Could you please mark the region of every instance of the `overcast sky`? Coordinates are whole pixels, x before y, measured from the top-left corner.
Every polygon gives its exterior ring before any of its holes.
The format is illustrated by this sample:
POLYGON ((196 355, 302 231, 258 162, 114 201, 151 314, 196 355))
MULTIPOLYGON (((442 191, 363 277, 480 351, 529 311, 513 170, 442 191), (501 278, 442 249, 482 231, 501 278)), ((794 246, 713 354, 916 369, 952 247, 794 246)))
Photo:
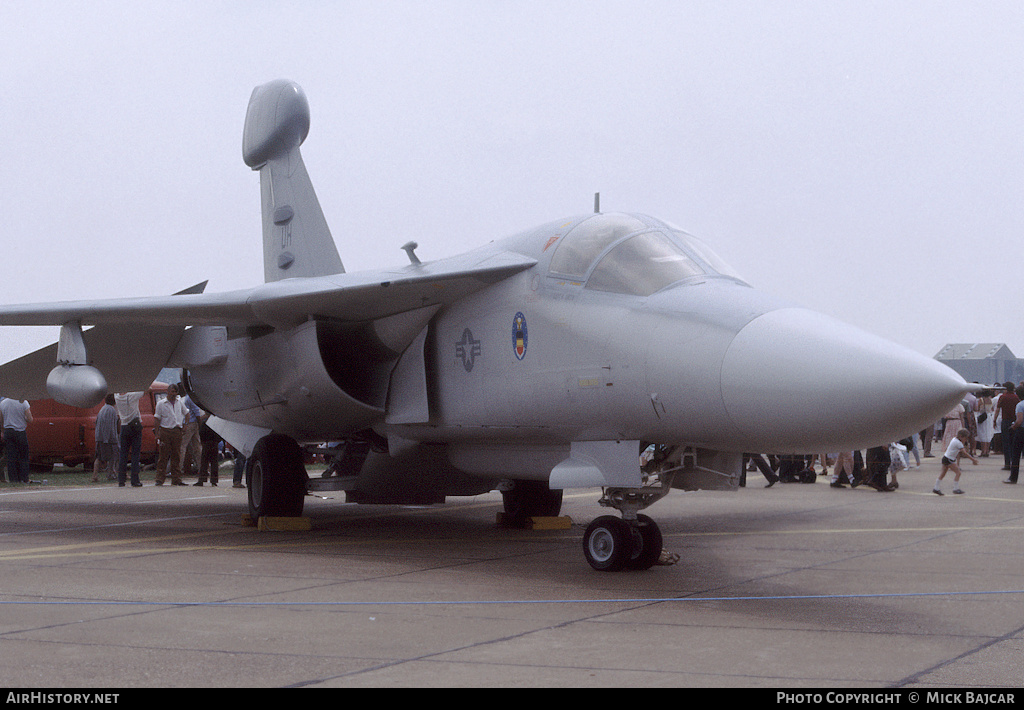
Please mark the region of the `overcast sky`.
MULTIPOLYGON (((0 164, 3 301, 12 302, 168 294, 209 278, 209 292, 245 288, 263 281, 258 177, 241 162, 241 128, 252 87, 278 77, 298 81, 309 99, 313 123, 302 152, 347 271, 405 264, 401 245, 414 238, 424 261, 444 257, 549 220, 591 211, 598 190, 604 211, 636 211, 662 218, 704 238, 754 286, 801 303, 932 356, 947 342, 1003 342, 1024 358, 1024 314, 1016 293, 1024 232, 1024 2, 727 1, 499 1, 219 2, 3 2, 0 7, 0 164)), ((56 339, 56 329, 0 330, 0 362, 56 339)))

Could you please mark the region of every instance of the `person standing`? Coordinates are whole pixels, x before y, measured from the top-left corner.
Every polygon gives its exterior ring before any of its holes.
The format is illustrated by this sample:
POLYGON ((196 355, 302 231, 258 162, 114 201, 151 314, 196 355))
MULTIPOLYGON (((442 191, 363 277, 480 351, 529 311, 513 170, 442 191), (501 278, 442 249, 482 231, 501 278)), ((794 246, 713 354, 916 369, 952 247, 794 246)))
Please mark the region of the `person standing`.
POLYGON ((1021 457, 1024 452, 1024 383, 1017 387, 1015 392, 1019 400, 1015 408, 1014 419, 1010 427, 1011 433, 1012 449, 1010 459, 1010 475, 1003 482, 1009 484, 1016 484, 1018 480, 1020 461, 1021 457))
MULTIPOLYGON (((5 481, 5 471, 7 467, 6 461, 7 461, 4 450, 5 445, 2 434, 2 426, 0 426, 0 482, 5 481)), ((0 403, 6 398, 0 395, 0 403)))
POLYGON ((92 482, 98 482, 101 469, 107 472, 108 480, 113 480, 115 467, 118 460, 118 436, 117 429, 118 415, 115 406, 115 399, 113 394, 106 394, 105 403, 98 413, 95 420, 95 446, 96 454, 94 459, 93 476, 92 482))
POLYGON ((199 433, 202 449, 198 481, 192 485, 203 486, 209 476, 211 486, 217 486, 219 478, 219 445, 222 439, 208 424, 209 414, 202 416, 199 426, 199 433))
POLYGON ((944 427, 942 439, 942 450, 945 451, 949 445, 956 437, 960 429, 967 428, 964 417, 964 401, 958 404, 949 412, 944 417, 944 427))
POLYGON ((907 461, 909 470, 909 456, 912 452, 915 460, 914 468, 921 466, 921 450, 918 445, 918 438, 916 433, 913 433, 902 442, 907 446, 908 452, 907 461))
POLYGON ((977 443, 980 448, 980 457, 989 457, 989 452, 993 435, 993 425, 994 405, 991 397, 992 393, 990 390, 983 390, 977 398, 975 405, 975 409, 978 429, 977 436, 977 443))
POLYGON ((1001 447, 1004 458, 1004 465, 1003 470, 1010 470, 1013 445, 1013 432, 1011 428, 1015 419, 1015 408, 1019 401, 1012 382, 1008 381, 1004 383, 1004 391, 997 399, 995 405, 997 417, 1000 421, 1000 435, 1001 447))
POLYGON ((768 482, 765 487, 770 488, 780 480, 762 454, 744 454, 743 463, 744 475, 746 470, 748 461, 753 463, 762 474, 768 482))
POLYGON ((934 439, 935 425, 933 424, 920 432, 922 451, 922 456, 925 458, 930 458, 934 457, 930 450, 934 439))
POLYGON ((234 449, 233 458, 234 463, 233 484, 233 488, 245 488, 245 484, 243 482, 247 460, 246 458, 239 449, 234 449))
POLYGON ((965 397, 962 403, 964 408, 963 425, 969 432, 969 439, 968 448, 972 454, 975 450, 977 442, 978 429, 976 411, 977 396, 970 392, 963 396, 965 397))
POLYGON ((30 406, 27 401, 5 398, 0 403, 0 416, 3 426, 3 438, 7 458, 8 480, 13 483, 17 482, 24 483, 29 483, 29 446, 26 431, 27 425, 33 421, 30 406))
POLYGON ((131 457, 131 486, 136 487, 142 487, 139 475, 143 427, 141 414, 139 408, 139 403, 144 394, 143 392, 117 393, 114 398, 120 424, 120 434, 119 438, 120 454, 118 469, 118 486, 125 486, 128 461, 131 457))
POLYGON ((166 480, 168 464, 171 469, 171 485, 185 485, 182 479, 181 456, 182 427, 185 417, 185 407, 178 395, 178 389, 174 383, 168 386, 166 398, 157 404, 155 410, 156 432, 159 448, 159 457, 154 483, 159 486, 166 480))
POLYGON ((839 451, 837 455, 831 479, 830 486, 834 488, 844 488, 844 482, 852 484, 856 488, 854 472, 854 451, 839 451))
POLYGON ((890 492, 896 490, 886 481, 891 465, 891 458, 888 446, 876 446, 866 450, 864 465, 866 469, 864 483, 880 492, 890 492))
POLYGON ((190 477, 193 472, 198 472, 200 468, 201 447, 202 443, 199 434, 200 421, 206 413, 193 402, 188 394, 180 398, 185 408, 185 417, 182 427, 182 437, 180 457, 184 476, 190 477))

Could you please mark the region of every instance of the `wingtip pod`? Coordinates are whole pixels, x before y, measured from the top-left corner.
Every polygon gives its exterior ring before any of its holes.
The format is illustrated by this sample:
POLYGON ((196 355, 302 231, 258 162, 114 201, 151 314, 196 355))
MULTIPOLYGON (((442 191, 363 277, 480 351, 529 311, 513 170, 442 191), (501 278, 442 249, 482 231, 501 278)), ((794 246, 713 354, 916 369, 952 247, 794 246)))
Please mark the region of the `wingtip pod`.
POLYGON ((304 141, 308 134, 310 123, 309 104, 303 91, 299 85, 287 80, 275 80, 256 87, 253 91, 248 104, 243 133, 243 160, 252 169, 257 169, 271 159, 285 155, 304 141))
POLYGON ((102 402, 108 391, 108 384, 101 372, 95 368, 87 365, 65 365, 59 364, 50 371, 46 384, 47 390, 53 400, 72 406, 82 408, 90 408, 102 402))

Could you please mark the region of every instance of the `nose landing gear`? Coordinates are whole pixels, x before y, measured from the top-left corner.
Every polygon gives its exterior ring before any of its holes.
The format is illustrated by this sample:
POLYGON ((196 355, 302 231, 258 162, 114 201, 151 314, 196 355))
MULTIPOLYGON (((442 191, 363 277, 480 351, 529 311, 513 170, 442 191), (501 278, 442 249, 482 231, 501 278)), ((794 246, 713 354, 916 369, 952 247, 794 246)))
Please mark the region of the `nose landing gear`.
POLYGON ((663 547, 663 537, 659 527, 651 518, 637 512, 665 496, 669 490, 668 482, 663 481, 661 486, 636 489, 607 489, 599 502, 603 506, 616 508, 622 512, 622 519, 610 515, 600 516, 589 525, 583 537, 583 550, 585 559, 597 571, 647 570, 658 561, 663 547))
POLYGON ((593 521, 587 528, 583 541, 583 551, 588 562, 594 569, 600 571, 647 570, 657 562, 662 551, 663 537, 657 524, 647 516, 641 514, 631 523, 613 516, 602 516, 593 521))

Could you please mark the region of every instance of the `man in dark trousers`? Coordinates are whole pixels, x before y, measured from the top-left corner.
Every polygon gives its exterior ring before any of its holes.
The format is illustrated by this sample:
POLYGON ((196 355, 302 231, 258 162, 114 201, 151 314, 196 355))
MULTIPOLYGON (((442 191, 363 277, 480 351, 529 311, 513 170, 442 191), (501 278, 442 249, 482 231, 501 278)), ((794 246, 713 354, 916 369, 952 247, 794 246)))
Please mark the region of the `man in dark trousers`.
POLYGON ((1001 446, 1004 458, 1004 465, 1003 470, 1010 470, 1013 445, 1013 436, 1011 428, 1015 420, 1015 409, 1020 397, 1015 393, 1013 382, 1004 382, 1004 392, 996 399, 996 408, 999 413, 1000 419, 1001 446))
POLYGON ((1016 484, 1018 479, 1020 461, 1024 448, 1024 400, 1024 385, 1019 385, 1016 390, 1018 400, 1011 426, 1012 446, 1010 461, 1010 475, 1003 483, 1016 484))
POLYGON ((6 398, 0 401, 0 419, 2 419, 3 437, 7 459, 8 479, 11 483, 29 483, 29 462, 30 458, 28 440, 26 432, 27 425, 33 421, 30 407, 28 401, 6 398))

